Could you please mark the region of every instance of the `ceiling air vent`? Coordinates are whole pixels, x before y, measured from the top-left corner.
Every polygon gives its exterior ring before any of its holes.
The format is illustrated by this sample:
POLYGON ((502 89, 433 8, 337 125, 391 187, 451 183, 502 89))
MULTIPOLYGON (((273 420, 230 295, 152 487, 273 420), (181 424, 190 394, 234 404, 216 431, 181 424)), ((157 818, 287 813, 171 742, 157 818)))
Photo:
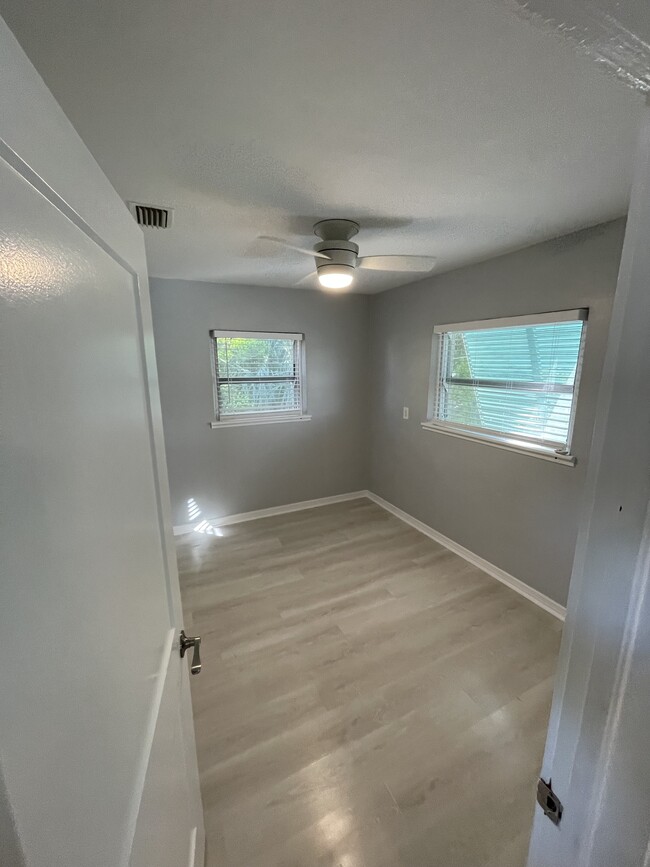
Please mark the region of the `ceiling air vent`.
POLYGON ((140 203, 129 202, 128 206, 136 221, 141 226, 165 229, 170 227, 172 222, 172 210, 168 208, 140 203))

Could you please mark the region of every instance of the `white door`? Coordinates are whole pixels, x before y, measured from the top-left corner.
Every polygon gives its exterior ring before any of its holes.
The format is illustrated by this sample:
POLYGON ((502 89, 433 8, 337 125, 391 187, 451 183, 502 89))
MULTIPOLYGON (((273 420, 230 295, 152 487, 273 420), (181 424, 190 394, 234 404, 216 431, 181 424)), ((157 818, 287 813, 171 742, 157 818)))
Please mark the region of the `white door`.
POLYGON ((613 313, 589 469, 585 506, 572 577, 567 617, 542 774, 551 783, 565 810, 558 827, 538 811, 535 818, 528 867, 650 867, 650 112, 648 108, 640 138, 631 203, 613 313))
POLYGON ((188 688, 188 658, 179 658, 179 635, 182 625, 177 572, 173 554, 142 237, 139 230, 0 19, 0 361, 0 645, 0 863, 5 867, 184 867, 203 864, 204 837, 188 688))

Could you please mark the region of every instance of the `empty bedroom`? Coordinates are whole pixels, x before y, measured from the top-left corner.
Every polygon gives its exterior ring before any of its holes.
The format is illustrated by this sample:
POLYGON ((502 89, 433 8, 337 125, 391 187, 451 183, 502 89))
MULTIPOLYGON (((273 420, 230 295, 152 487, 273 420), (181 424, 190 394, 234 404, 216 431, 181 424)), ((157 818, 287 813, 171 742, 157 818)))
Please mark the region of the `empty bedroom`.
POLYGON ((4 367, 10 388, 6 498, 6 646, 17 653, 2 690, 15 698, 0 713, 0 862, 13 867, 539 867, 640 867, 646 823, 640 810, 628 837, 603 804, 648 788, 616 751, 643 741, 636 721, 648 665, 634 663, 644 615, 648 435, 647 287, 650 214, 649 23, 639 3, 620 21, 605 3, 503 2, 303 2, 1 0, 7 135, 2 134, 4 367))

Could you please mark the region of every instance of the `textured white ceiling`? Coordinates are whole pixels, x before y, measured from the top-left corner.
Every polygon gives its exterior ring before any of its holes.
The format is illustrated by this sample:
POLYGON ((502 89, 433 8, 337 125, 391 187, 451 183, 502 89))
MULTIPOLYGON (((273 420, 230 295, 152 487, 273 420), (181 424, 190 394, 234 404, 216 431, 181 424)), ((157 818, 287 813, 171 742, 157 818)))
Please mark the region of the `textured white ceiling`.
POLYGON ((604 71, 631 87, 644 93, 650 93, 650 5, 647 0, 554 0, 503 0, 515 11, 527 20, 562 39, 568 39, 578 49, 598 63, 604 71))
MULTIPOLYGON (((445 270, 621 215, 627 208, 633 150, 644 100, 601 72, 594 62, 520 19, 495 0, 221 0, 0 0, 0 10, 123 199, 174 207, 173 229, 145 231, 150 271, 154 276, 264 285, 292 285, 312 268, 312 260, 255 239, 261 233, 284 235, 295 243, 312 244, 311 225, 320 218, 349 217, 362 223, 358 240, 363 255, 403 253, 438 255, 438 270, 445 270)), ((414 279, 413 275, 358 274, 360 291, 375 292, 414 279)))

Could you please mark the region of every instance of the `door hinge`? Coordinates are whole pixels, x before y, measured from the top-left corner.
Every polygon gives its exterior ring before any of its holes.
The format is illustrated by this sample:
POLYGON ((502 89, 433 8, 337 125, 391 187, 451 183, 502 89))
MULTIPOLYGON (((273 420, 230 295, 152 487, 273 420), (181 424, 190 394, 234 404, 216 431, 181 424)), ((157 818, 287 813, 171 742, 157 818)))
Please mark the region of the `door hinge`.
POLYGON ((552 781, 549 777, 548 783, 540 777, 538 781, 537 790, 537 801, 544 813, 554 824, 559 825, 563 812, 563 806, 559 798, 552 790, 552 781))

